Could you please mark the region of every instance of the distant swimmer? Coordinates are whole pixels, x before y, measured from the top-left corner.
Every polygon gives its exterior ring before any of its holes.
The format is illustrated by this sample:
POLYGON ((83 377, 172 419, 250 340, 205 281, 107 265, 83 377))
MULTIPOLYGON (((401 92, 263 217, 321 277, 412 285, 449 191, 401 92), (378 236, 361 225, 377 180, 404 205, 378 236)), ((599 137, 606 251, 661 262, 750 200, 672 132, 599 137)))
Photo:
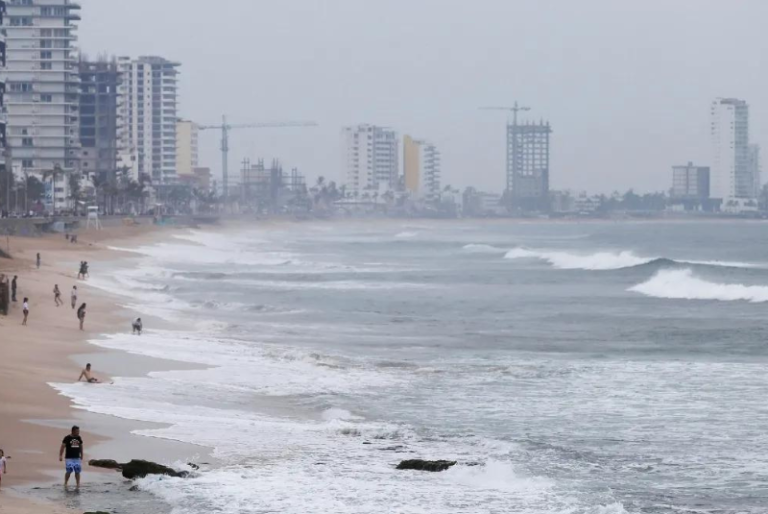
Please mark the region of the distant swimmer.
POLYGON ((132 324, 133 334, 136 334, 141 335, 143 327, 143 324, 141 318, 138 318, 134 320, 132 324))
POLYGON ((91 366, 89 362, 81 373, 78 379, 78 383, 84 379, 89 383, 100 383, 100 381, 92 375, 91 366))

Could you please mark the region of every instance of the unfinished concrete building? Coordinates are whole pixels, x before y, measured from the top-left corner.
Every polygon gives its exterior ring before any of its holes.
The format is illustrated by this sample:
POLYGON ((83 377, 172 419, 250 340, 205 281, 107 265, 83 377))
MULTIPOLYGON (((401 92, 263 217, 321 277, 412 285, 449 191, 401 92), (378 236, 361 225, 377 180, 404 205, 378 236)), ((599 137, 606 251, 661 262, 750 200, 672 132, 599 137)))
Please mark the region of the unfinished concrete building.
POLYGON ((549 210, 550 135, 551 131, 550 123, 542 121, 538 123, 520 123, 514 122, 507 125, 507 197, 510 208, 520 211, 534 211, 543 212, 549 210))

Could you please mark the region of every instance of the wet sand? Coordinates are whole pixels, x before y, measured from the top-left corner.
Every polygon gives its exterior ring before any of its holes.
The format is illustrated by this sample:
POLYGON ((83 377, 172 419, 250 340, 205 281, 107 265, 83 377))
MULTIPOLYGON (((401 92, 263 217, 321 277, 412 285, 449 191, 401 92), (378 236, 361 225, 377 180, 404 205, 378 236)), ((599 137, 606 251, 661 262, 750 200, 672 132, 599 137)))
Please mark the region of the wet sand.
MULTIPOLYGON (((0 247, 12 255, 13 259, 0 259, 0 273, 18 276, 17 300, 7 317, 0 316, 0 446, 8 458, 8 473, 3 477, 0 492, 0 513, 47 513, 72 512, 65 507, 35 502, 28 497, 31 485, 49 486, 62 480, 62 466, 58 459, 59 445, 73 423, 80 425, 85 442, 85 459, 96 458, 150 458, 169 462, 193 455, 207 453, 203 449, 130 435, 131 431, 143 427, 137 423, 73 410, 68 399, 58 395, 49 382, 75 382, 86 362, 93 363, 95 376, 108 382, 110 373, 142 375, 156 369, 184 369, 186 365, 169 362, 136 359, 88 345, 87 340, 103 333, 130 330, 130 321, 136 314, 119 307, 116 298, 88 285, 88 280, 77 280, 79 262, 84 259, 90 263, 90 274, 100 273, 99 263, 121 259, 126 255, 108 249, 107 244, 129 247, 152 243, 182 229, 142 225, 107 228, 101 231, 80 231, 77 244, 69 243, 60 233, 39 238, 1 238, 0 247), (84 330, 80 331, 76 311, 70 304, 70 292, 74 284, 79 288, 77 304, 88 303, 84 330), (27 326, 21 326, 23 297, 29 297, 30 313, 27 326), (58 308, 54 302, 53 287, 59 285, 64 303, 58 308), (35 267, 36 252, 42 253, 41 269, 35 267)), ((86 467, 83 481, 99 482, 123 480, 119 475, 86 467)), ((92 387, 109 387, 95 383, 92 387)))

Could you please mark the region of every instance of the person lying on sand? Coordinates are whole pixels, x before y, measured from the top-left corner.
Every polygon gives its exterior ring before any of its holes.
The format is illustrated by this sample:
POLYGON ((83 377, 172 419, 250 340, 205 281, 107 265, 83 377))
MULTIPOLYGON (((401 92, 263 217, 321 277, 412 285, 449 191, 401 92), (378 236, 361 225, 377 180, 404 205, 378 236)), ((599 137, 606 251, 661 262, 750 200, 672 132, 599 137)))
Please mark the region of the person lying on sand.
POLYGON ((89 362, 81 373, 78 379, 78 382, 82 381, 84 377, 88 383, 101 383, 98 379, 92 376, 91 369, 91 365, 89 362))

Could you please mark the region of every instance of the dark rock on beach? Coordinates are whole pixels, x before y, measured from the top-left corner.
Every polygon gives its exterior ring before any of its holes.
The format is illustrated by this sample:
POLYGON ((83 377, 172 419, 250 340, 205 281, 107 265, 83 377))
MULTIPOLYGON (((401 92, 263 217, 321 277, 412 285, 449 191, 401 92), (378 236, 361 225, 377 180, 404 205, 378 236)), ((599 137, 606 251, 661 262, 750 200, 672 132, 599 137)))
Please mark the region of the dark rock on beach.
POLYGON ((128 463, 120 464, 113 460, 92 460, 88 462, 90 466, 122 471, 123 477, 128 479, 143 478, 149 475, 164 475, 174 477, 183 478, 187 476, 189 472, 183 471, 180 472, 168 467, 153 462, 142 460, 132 460, 128 463))
POLYGON ((89 461, 89 465, 93 467, 97 467, 107 469, 120 470, 122 469, 122 465, 113 460, 107 459, 97 459, 89 461))
POLYGON ((431 461, 418 459, 403 460, 397 467, 398 470, 413 470, 435 472, 444 471, 457 464, 457 462, 444 460, 431 461))
POLYGON ((153 462, 141 460, 131 460, 130 462, 122 465, 122 473, 123 477, 128 479, 143 478, 149 475, 164 475, 174 477, 183 478, 187 476, 189 472, 179 472, 171 468, 153 462))

